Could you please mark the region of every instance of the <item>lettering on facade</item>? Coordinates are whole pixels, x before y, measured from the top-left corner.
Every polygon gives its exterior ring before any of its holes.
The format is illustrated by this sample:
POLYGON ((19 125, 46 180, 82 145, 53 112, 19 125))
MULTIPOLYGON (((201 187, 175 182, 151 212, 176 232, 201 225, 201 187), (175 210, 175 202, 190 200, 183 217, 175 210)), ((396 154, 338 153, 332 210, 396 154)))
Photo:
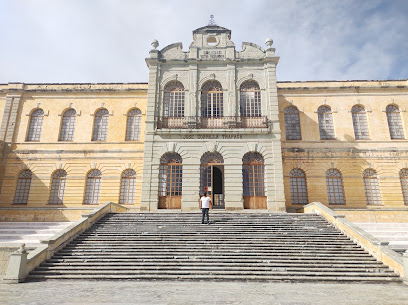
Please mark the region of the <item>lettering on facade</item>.
POLYGON ((213 60, 221 60, 225 58, 225 54, 224 56, 223 51, 218 51, 212 50, 214 51, 202 51, 204 52, 200 55, 200 59, 213 60))
POLYGON ((234 135, 230 134, 224 135, 204 134, 200 135, 185 135, 181 138, 184 139, 242 139, 242 135, 234 135))

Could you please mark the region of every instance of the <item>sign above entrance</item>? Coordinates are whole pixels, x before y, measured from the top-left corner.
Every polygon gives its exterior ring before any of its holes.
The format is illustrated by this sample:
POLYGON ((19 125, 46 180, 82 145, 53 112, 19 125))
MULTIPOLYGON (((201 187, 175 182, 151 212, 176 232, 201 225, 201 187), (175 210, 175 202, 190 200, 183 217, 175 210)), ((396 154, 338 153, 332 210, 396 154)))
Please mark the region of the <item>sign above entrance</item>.
POLYGON ((189 134, 191 135, 186 135, 182 136, 182 139, 241 139, 243 138, 242 135, 230 134, 225 134, 221 135, 215 134, 201 134, 193 135, 189 134))

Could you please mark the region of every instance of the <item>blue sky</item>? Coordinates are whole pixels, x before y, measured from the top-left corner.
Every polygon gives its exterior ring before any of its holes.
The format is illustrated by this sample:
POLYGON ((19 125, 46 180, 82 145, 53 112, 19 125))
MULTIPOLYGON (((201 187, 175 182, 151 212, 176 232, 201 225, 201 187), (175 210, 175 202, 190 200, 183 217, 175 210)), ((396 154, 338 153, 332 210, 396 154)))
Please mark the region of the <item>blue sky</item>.
POLYGON ((192 30, 207 24, 210 15, 214 13, 217 24, 232 29, 232 39, 239 51, 243 41, 252 42, 264 47, 264 42, 267 37, 273 38, 277 55, 281 57, 277 72, 279 81, 378 79, 408 79, 408 0, 265 0, 222 1, 218 0, 195 1, 133 0, 0 0, 0 24, 2 31, 0 53, 0 83, 15 82, 147 82, 148 72, 144 59, 148 56, 151 41, 156 38, 160 44, 159 49, 175 42, 182 42, 185 51, 192 40, 192 30))

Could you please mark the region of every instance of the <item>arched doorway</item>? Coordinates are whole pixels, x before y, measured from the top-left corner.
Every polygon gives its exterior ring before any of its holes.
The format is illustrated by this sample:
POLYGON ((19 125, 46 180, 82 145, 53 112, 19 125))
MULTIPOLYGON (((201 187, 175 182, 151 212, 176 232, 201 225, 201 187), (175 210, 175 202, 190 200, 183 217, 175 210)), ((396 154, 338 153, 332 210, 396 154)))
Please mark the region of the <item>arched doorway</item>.
POLYGON ((223 157, 219 153, 215 152, 208 152, 203 155, 201 159, 200 174, 200 192, 201 194, 205 192, 211 197, 212 201, 212 208, 217 209, 225 209, 224 194, 224 174, 223 157))

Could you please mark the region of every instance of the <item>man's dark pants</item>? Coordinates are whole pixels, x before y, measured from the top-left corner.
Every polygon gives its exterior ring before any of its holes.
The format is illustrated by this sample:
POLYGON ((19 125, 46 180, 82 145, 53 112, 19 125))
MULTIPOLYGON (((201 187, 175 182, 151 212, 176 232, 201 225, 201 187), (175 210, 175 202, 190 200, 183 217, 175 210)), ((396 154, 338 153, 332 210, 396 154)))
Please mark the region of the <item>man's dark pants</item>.
POLYGON ((209 223, 209 208, 202 208, 202 223, 204 223, 205 215, 207 219, 207 223, 209 223))

